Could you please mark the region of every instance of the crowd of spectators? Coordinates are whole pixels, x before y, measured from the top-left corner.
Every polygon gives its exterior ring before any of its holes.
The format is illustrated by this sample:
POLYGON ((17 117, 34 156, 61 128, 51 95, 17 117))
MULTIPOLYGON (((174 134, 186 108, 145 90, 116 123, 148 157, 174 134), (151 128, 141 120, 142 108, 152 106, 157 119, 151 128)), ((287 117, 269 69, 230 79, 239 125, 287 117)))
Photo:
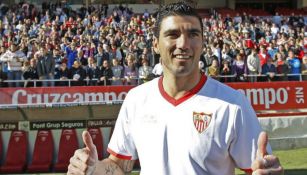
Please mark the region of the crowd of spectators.
MULTIPOLYGON (((84 6, 74 11, 66 4, 57 3, 53 4, 44 2, 40 8, 26 2, 22 2, 11 7, 0 4, 0 86, 18 87, 23 86, 56 86, 113 85, 138 85, 163 74, 159 55, 154 53, 152 44, 154 32, 155 15, 145 10, 143 14, 135 14, 132 9, 125 5, 119 5, 111 9, 106 5, 89 6, 89 9, 84 6), (26 80, 43 80, 36 83, 26 80)), ((252 16, 245 13, 234 17, 224 16, 215 13, 209 18, 203 18, 204 32, 204 51, 199 63, 201 70, 210 76, 224 82, 230 82, 234 81, 245 82, 291 80, 307 79, 306 32, 307 19, 302 16, 283 16, 277 15, 265 18, 252 16)))

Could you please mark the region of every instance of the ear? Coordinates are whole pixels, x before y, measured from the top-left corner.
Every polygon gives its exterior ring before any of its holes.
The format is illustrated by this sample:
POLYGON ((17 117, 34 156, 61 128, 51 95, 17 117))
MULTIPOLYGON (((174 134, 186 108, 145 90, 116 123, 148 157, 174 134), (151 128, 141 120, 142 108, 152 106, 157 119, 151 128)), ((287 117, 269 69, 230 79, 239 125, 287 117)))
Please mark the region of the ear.
POLYGON ((158 45, 158 38, 156 37, 154 37, 152 43, 153 41, 153 45, 155 53, 160 54, 159 48, 158 45))

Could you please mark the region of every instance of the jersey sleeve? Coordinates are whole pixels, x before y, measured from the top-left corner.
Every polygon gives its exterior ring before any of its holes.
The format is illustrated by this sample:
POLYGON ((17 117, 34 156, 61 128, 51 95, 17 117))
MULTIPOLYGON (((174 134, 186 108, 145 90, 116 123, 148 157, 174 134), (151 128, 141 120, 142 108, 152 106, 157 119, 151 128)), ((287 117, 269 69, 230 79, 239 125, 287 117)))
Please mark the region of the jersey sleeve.
MULTIPOLYGON (((251 166, 253 161, 256 157, 258 137, 262 129, 258 120, 255 112, 246 97, 242 95, 240 99, 241 103, 238 105, 234 122, 234 127, 235 135, 233 140, 230 146, 230 154, 234 161, 236 165, 236 167, 241 169, 245 171, 251 171, 251 166)), ((268 153, 272 153, 269 144, 267 148, 268 153)))
POLYGON ((121 159, 132 160, 134 160, 138 158, 131 131, 131 117, 129 118, 128 106, 131 105, 129 101, 129 92, 124 102, 121 107, 115 126, 112 136, 108 145, 108 147, 107 151, 114 156, 121 159))

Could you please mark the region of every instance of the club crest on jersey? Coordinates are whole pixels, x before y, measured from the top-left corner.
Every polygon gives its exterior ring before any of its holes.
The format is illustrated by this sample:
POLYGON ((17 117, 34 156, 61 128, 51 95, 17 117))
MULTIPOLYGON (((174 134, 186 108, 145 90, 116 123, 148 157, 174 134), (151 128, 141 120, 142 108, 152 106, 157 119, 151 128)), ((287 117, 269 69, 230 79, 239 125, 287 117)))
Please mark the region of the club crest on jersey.
POLYGON ((199 113, 197 112, 193 112, 193 119, 194 125, 196 129, 199 133, 201 133, 209 126, 212 116, 212 114, 207 114, 203 112, 199 113))

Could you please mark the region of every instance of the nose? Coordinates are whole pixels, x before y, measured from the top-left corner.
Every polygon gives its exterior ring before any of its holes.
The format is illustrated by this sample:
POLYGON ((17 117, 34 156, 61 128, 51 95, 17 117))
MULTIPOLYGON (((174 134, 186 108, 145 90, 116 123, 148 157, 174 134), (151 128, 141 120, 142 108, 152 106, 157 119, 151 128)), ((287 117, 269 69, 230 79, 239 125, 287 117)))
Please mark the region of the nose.
POLYGON ((184 51, 189 49, 190 47, 190 40, 188 36, 183 34, 182 33, 178 39, 177 38, 177 42, 176 44, 178 49, 183 50, 184 50, 184 51))

